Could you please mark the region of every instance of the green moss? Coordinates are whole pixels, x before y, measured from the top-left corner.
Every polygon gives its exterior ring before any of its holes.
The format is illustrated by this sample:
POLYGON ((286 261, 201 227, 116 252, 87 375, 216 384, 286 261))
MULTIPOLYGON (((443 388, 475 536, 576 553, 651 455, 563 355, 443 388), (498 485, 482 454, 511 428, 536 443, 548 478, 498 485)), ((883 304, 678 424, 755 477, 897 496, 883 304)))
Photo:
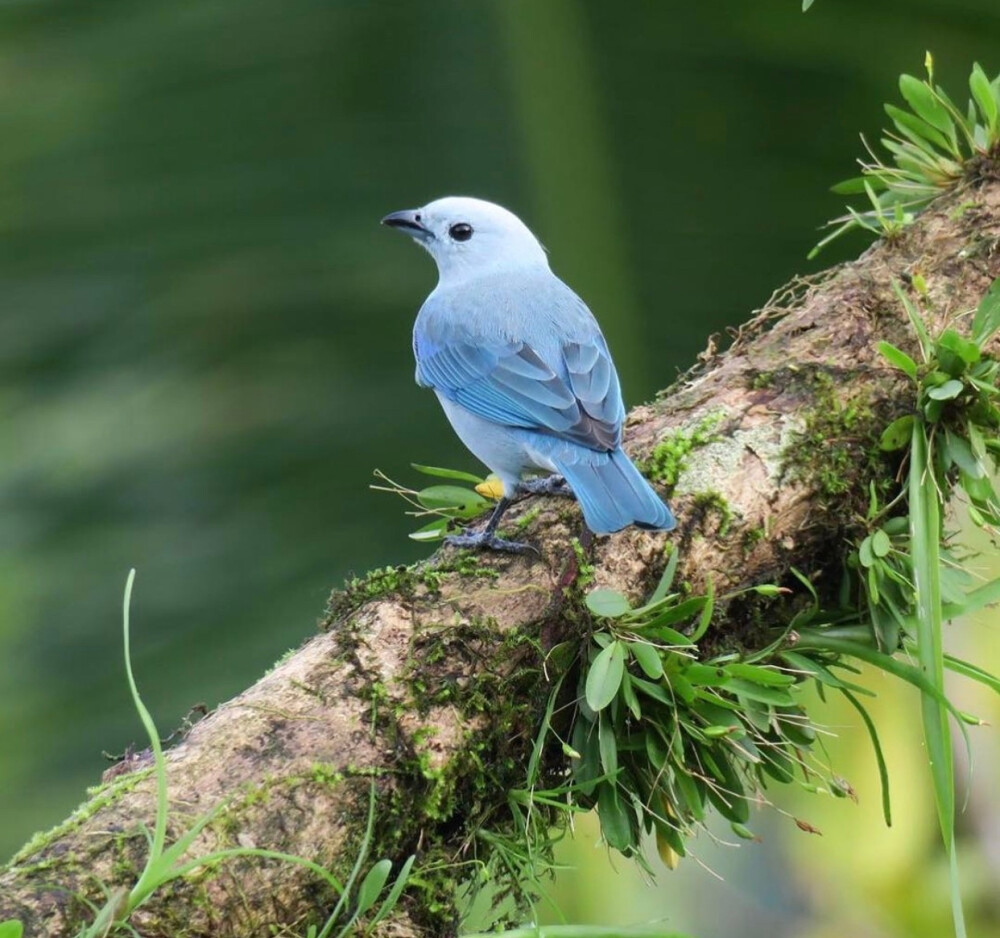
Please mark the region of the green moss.
POLYGON ((144 852, 149 847, 143 832, 136 830, 132 831, 116 834, 114 838, 114 859, 111 869, 111 879, 113 883, 133 883, 137 881, 140 874, 140 865, 130 857, 130 841, 140 841, 144 852))
POLYGON ((345 777, 344 773, 328 763, 318 762, 313 764, 310 775, 311 781, 323 786, 335 786, 342 782, 345 777))
POLYGON ((542 510, 540 506, 535 506, 527 511, 515 522, 514 526, 515 530, 521 531, 530 526, 537 518, 540 514, 542 510))
POLYGON ((593 582, 594 576, 594 567, 589 558, 585 549, 578 538, 573 537, 571 543, 574 553, 577 571, 574 584, 577 590, 581 591, 593 582))
POLYGON ((750 389, 755 390, 761 390, 770 388, 774 386, 777 374, 773 371, 758 371, 750 378, 749 385, 750 389))
POLYGON ((265 672, 265 676, 269 674, 279 667, 296 654, 299 649, 295 648, 290 648, 283 653, 265 672))
MULTIPOLYGON (((369 856, 401 862, 419 846, 420 860, 410 890, 418 896, 406 907, 429 933, 453 934, 456 889, 468 880, 470 859, 493 865, 488 839, 498 836, 524 843, 524 832, 504 808, 510 791, 525 786, 524 771, 550 687, 541 675, 544 654, 535 636, 519 630, 503 632, 492 619, 423 626, 414 637, 407 666, 389 689, 373 680, 363 694, 373 702, 372 717, 382 738, 389 741, 397 752, 391 785, 379 791, 375 836, 369 856), (457 716, 445 726, 434 723, 434 709, 445 705, 457 716), (482 668, 485 659, 504 663, 501 669, 482 668), (425 718, 415 729, 411 723, 415 714, 425 718), (444 745, 449 752, 443 760, 437 748, 444 745)), ((497 863, 492 885, 515 897, 523 910, 527 886, 497 863)), ((557 752, 553 764, 542 767, 555 778, 563 763, 557 752)), ((543 855, 547 847, 535 845, 543 855)))
POLYGON ((715 490, 708 490, 695 495, 693 501, 693 510, 705 521, 709 515, 716 515, 718 519, 717 536, 721 538, 727 535, 731 527, 734 515, 729 503, 721 493, 715 490))
POLYGON ((755 546, 766 538, 767 534, 766 527, 762 527, 748 528, 742 532, 741 546, 745 554, 752 551, 755 546))
POLYGON ((475 577, 495 580, 501 575, 490 563, 490 556, 488 552, 480 551, 463 550, 457 552, 449 562, 442 563, 437 566, 437 570, 440 574, 455 573, 463 577, 475 577))
POLYGON ((450 574, 496 580, 500 574, 491 564, 488 553, 470 551, 459 551, 449 560, 432 564, 423 561, 409 566, 390 566, 374 570, 362 577, 349 579, 341 590, 334 591, 328 602, 326 614, 320 624, 321 630, 327 630, 336 622, 342 622, 368 602, 395 595, 406 600, 412 600, 420 588, 433 595, 439 593, 450 574))
POLYGON ((687 464, 688 458, 693 451, 720 438, 719 427, 726 417, 722 412, 715 412, 707 415, 690 427, 682 428, 667 434, 656 444, 649 457, 642 465, 643 472, 650 478, 672 489, 676 485, 687 464))
POLYGON ((321 625, 324 630, 337 621, 347 617, 366 603, 395 593, 410 594, 420 578, 415 574, 414 567, 402 566, 388 566, 370 572, 362 578, 353 578, 346 582, 342 590, 334 591, 328 602, 327 613, 321 625))
POLYGON ((846 521, 854 516, 863 516, 869 500, 869 483, 874 483, 880 499, 894 488, 893 475, 879 444, 881 431, 893 415, 878 414, 866 403, 853 400, 842 401, 834 376, 817 370, 807 376, 815 402, 807 413, 803 428, 793 436, 784 454, 783 471, 787 479, 804 483, 818 494, 822 506, 828 510, 836 510, 846 521))
POLYGON ((48 845, 58 841, 78 828, 97 812, 119 800, 122 796, 131 791, 152 774, 153 770, 151 765, 135 772, 120 776, 109 783, 88 790, 89 800, 78 807, 76 811, 65 821, 48 831, 36 833, 0 870, 5 871, 16 866, 23 866, 25 861, 44 850, 48 845))

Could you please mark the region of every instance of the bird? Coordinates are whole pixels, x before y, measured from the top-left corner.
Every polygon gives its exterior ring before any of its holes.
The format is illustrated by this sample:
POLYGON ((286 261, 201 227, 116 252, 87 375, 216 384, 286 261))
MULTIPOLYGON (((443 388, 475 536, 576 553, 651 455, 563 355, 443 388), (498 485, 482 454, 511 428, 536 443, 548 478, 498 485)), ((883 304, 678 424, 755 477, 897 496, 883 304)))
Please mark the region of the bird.
POLYGON ((389 213, 381 223, 405 233, 430 253, 438 268, 439 281, 419 310, 412 330, 417 384, 433 390, 460 441, 502 482, 502 493, 484 529, 448 536, 447 545, 522 553, 534 548, 497 535, 499 521, 513 500, 521 494, 564 494, 576 497, 588 528, 596 535, 612 534, 630 525, 667 532, 677 525, 672 512, 622 449, 622 429, 625 413, 618 375, 602 331, 587 305, 550 269, 546 251, 528 227, 508 209, 479 198, 448 196, 416 209, 389 213))

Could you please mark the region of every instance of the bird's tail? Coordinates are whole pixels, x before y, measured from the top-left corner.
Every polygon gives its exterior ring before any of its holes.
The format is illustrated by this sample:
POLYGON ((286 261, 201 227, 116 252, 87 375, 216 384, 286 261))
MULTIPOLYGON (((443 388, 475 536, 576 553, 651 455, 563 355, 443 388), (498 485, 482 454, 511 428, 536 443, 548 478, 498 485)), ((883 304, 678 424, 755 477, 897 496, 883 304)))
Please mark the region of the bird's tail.
POLYGON ((581 506, 587 526, 596 534, 610 534, 632 524, 655 530, 672 530, 677 524, 669 508, 641 474, 620 446, 610 454, 588 454, 588 458, 556 463, 556 468, 568 482, 581 506))

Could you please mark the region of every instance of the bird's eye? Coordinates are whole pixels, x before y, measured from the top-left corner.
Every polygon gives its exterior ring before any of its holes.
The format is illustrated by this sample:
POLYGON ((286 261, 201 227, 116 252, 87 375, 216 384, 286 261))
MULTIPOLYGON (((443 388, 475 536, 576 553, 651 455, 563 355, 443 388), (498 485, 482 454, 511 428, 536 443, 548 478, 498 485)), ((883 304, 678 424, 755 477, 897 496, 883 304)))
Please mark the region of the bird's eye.
POLYGON ((473 236, 473 230, 472 226, 466 223, 456 223, 449 228, 449 235, 453 240, 461 242, 467 241, 473 236))

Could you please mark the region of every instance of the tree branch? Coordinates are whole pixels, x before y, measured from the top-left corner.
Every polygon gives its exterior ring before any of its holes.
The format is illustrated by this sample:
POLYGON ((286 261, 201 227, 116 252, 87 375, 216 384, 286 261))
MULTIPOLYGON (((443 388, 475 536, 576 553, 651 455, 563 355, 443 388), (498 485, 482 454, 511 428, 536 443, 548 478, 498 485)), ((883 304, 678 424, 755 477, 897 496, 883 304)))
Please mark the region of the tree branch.
MULTIPOLYGON (((857 531, 868 501, 868 481, 889 479, 896 468, 877 456, 877 436, 892 418, 912 408, 912 392, 881 359, 874 346, 880 338, 913 349, 910 327, 890 285, 919 272, 929 285, 928 315, 935 329, 974 305, 1000 269, 1000 181, 989 180, 943 196, 893 243, 879 243, 853 263, 792 284, 745 325, 726 354, 707 351, 700 366, 653 402, 630 413, 625 437, 652 477, 668 485, 680 527, 671 536, 634 530, 595 541, 583 535, 579 510, 567 499, 533 499, 515 507, 507 521, 539 549, 539 557, 469 556, 444 548, 423 565, 380 571, 334 595, 322 631, 240 696, 220 706, 166 756, 171 809, 168 843, 223 804, 189 849, 190 858, 232 846, 265 848, 306 857, 345 879, 362 842, 371 784, 377 786, 377 816, 370 863, 387 856, 397 865, 416 852, 419 874, 381 935, 451 934, 456 922, 454 883, 495 858, 479 831, 511 828, 507 794, 521 785, 552 686, 544 653, 562 641, 580 642, 589 627, 580 587, 589 581, 638 597, 647 593, 663 569, 667 544, 680 546, 679 578, 698 589, 710 573, 718 591, 785 578, 793 566, 818 577, 840 563, 845 536, 857 531)), ((130 887, 144 862, 155 810, 155 783, 148 766, 107 781, 65 823, 28 843, 0 875, 0 918, 22 919, 26 935, 69 935, 89 918, 86 901, 103 903, 102 888, 130 887)), ((203 868, 158 890, 131 920, 145 938, 302 933, 337 901, 307 867, 247 856, 203 868)), ((761 647, 765 637, 744 607, 721 608, 708 637, 716 647, 761 647)), ((563 756, 548 753, 548 767, 557 778, 563 756)))

